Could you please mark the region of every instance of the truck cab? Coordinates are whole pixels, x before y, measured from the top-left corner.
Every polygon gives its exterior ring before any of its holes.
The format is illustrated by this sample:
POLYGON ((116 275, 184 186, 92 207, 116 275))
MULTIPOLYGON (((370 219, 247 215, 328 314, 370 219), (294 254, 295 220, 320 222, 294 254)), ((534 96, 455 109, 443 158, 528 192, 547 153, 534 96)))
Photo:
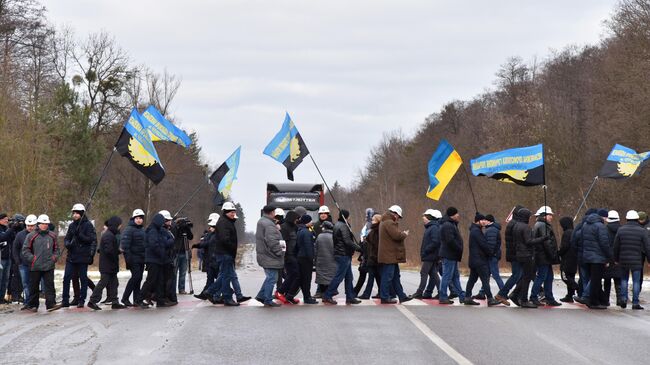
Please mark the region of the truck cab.
POLYGON ((286 211, 294 209, 299 206, 304 207, 314 220, 318 220, 318 210, 321 205, 324 205, 324 193, 322 184, 298 183, 267 183, 267 205, 271 205, 286 211))

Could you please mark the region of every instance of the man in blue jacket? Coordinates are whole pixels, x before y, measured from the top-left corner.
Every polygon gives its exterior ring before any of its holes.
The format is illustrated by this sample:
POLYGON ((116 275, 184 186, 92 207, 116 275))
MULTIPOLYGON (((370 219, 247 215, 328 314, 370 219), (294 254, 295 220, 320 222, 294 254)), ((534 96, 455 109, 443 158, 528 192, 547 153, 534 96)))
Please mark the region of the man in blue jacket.
POLYGON ((300 287, 303 294, 303 302, 306 304, 316 304, 319 302, 311 296, 311 284, 314 256, 315 237, 312 228, 313 225, 311 215, 305 214, 300 219, 300 224, 298 225, 297 244, 297 257, 300 274, 300 287))
POLYGON ((420 283, 418 288, 412 296, 415 299, 432 299, 432 293, 435 287, 440 288, 440 279, 438 275, 440 243, 440 228, 439 219, 443 217, 439 210, 429 209, 424 212, 422 219, 425 227, 421 247, 421 258, 420 283))
POLYGON ((97 246, 97 238, 95 228, 88 218, 85 213, 85 207, 81 204, 75 204, 72 208, 72 218, 73 222, 69 225, 68 230, 64 239, 64 244, 67 251, 67 256, 63 280, 62 307, 70 307, 70 283, 73 277, 79 276, 80 282, 80 289, 79 298, 74 298, 74 302, 76 302, 78 307, 83 307, 87 296, 88 280, 87 273, 88 265, 92 263, 97 246))
MULTIPOLYGON (((485 216, 488 223, 487 224, 484 229, 485 236, 490 252, 488 260, 490 275, 495 281, 500 291, 504 287, 504 283, 500 275, 499 268, 499 262, 501 258, 501 225, 495 221, 494 215, 489 214, 485 216)), ((473 297, 473 299, 487 299, 482 288, 481 289, 478 295, 473 297)), ((510 304, 507 300, 503 301, 500 300, 501 303, 509 306, 510 304)))
POLYGON ((589 215, 581 229, 583 250, 583 262, 589 265, 590 277, 590 289, 588 307, 592 309, 606 309, 609 301, 603 290, 603 276, 606 265, 613 261, 613 251, 609 244, 609 235, 604 222, 608 214, 607 210, 601 209, 596 213, 589 215))
POLYGON ((474 219, 474 223, 470 226, 469 245, 469 260, 470 274, 466 288, 466 298, 463 303, 466 305, 479 305, 479 303, 473 300, 471 295, 474 285, 479 278, 481 280, 482 288, 488 300, 488 306, 498 305, 499 301, 495 300, 492 295, 489 283, 490 272, 489 269, 489 258, 492 254, 492 251, 488 244, 482 229, 489 223, 485 216, 477 212, 474 219))
POLYGON ((167 306, 165 299, 164 275, 163 270, 167 255, 167 251, 173 247, 174 241, 173 237, 169 235, 168 231, 164 226, 171 223, 171 215, 167 219, 160 212, 153 217, 151 224, 146 228, 145 261, 147 268, 147 277, 142 287, 139 302, 141 308, 148 308, 148 304, 145 300, 151 303, 152 293, 155 293, 155 298, 158 307, 163 307, 167 306))
POLYGON ((460 219, 460 215, 458 211, 455 207, 449 207, 445 215, 441 221, 441 241, 440 256, 442 259, 442 275, 439 293, 439 304, 453 304, 448 295, 448 288, 451 286, 458 296, 462 303, 465 299, 465 293, 461 287, 458 265, 462 258, 463 250, 463 241, 458 228, 458 223, 460 219))

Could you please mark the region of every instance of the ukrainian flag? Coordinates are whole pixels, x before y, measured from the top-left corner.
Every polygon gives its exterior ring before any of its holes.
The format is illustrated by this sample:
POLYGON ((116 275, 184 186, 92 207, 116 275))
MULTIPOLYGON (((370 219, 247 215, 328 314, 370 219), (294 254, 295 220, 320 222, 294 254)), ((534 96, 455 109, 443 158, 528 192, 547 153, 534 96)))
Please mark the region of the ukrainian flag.
POLYGON ((428 164, 429 186, 426 196, 434 200, 439 200, 444 190, 462 164, 462 159, 456 150, 445 140, 441 140, 440 144, 431 158, 428 164))

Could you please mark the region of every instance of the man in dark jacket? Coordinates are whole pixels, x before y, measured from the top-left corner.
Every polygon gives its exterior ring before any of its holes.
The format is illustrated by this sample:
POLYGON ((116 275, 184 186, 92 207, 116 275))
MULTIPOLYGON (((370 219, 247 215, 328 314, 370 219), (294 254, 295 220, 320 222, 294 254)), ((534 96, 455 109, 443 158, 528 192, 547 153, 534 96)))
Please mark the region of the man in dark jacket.
POLYGON ((319 303, 311 296, 311 283, 314 258, 314 249, 315 239, 314 234, 311 230, 312 225, 312 219, 310 215, 305 214, 300 219, 300 223, 298 226, 296 254, 298 262, 300 275, 300 288, 303 294, 303 302, 306 304, 315 304, 319 303))
POLYGON ((469 245, 469 261, 470 273, 465 292, 466 296, 463 304, 468 305, 480 305, 472 299, 472 293, 473 287, 478 279, 481 279, 482 288, 488 300, 488 306, 498 305, 499 301, 495 300, 492 295, 489 280, 490 276, 489 265, 489 259, 493 253, 492 249, 489 246, 482 229, 489 223, 485 216, 477 212, 474 219, 474 223, 470 226, 469 245))
POLYGON ((139 300, 140 308, 147 308, 148 304, 145 300, 151 303, 153 293, 158 307, 166 307, 163 267, 166 261, 167 254, 167 250, 173 248, 174 240, 166 231, 165 225, 166 219, 161 213, 157 213, 153 218, 146 230, 145 259, 145 263, 147 266, 147 277, 142 287, 139 300))
POLYGON ((495 297, 501 303, 508 306, 510 305, 508 298, 510 298, 517 306, 518 304, 519 293, 515 290, 509 295, 510 290, 519 282, 522 276, 522 268, 516 257, 516 245, 513 240, 512 231, 515 223, 521 219, 519 214, 519 210, 524 207, 520 205, 516 205, 513 209, 510 221, 507 223, 504 234, 506 250, 506 261, 511 264, 511 275, 495 297))
MULTIPOLYGON (((616 301, 617 305, 621 306, 621 279, 622 273, 620 268, 615 262, 609 262, 604 271, 604 281, 603 290, 606 296, 609 300, 612 287, 612 281, 614 284, 614 289, 616 297, 616 301)), ((606 226, 608 233, 610 247, 613 251, 614 244, 614 240, 618 230, 621 226, 620 221, 620 217, 617 211, 613 210, 610 210, 606 219, 606 226)))
POLYGON ((590 278, 590 268, 588 264, 584 263, 583 256, 584 258, 584 250, 583 243, 582 228, 589 216, 594 213, 597 213, 597 209, 591 208, 586 211, 586 212, 582 220, 574 229, 571 239, 571 245, 575 248, 578 266, 579 278, 579 282, 578 295, 573 298, 576 301, 582 304, 587 304, 589 300, 590 284, 589 286, 590 278))
MULTIPOLYGON (((370 299, 372 295, 373 284, 373 280, 377 283, 378 292, 381 285, 381 277, 378 260, 379 234, 379 227, 382 215, 376 213, 372 218, 370 230, 368 232, 366 236, 366 268, 368 276, 368 281, 365 289, 361 296, 357 297, 360 299, 370 299)), ((372 298, 381 298, 378 294, 372 298)))
POLYGON ((174 261, 173 266, 174 268, 172 290, 178 289, 178 294, 183 295, 189 294, 185 289, 186 276, 188 269, 188 262, 191 258, 186 250, 186 242, 191 241, 194 237, 192 230, 194 224, 185 217, 180 217, 175 220, 171 228, 171 231, 175 239, 174 246, 174 261))
POLYGON ((425 228, 421 245, 420 254, 421 258, 420 281, 419 287, 412 296, 415 299, 432 299, 432 291, 437 287, 439 292, 440 280, 438 273, 438 268, 440 244, 440 230, 439 219, 443 217, 440 211, 432 209, 428 209, 424 213, 422 218, 425 228))
POLYGON ((379 238, 378 261, 382 266, 382 270, 381 274, 383 278, 380 289, 381 304, 393 304, 398 302, 391 298, 393 293, 399 298, 399 302, 402 303, 412 300, 412 297, 408 296, 404 293, 400 278, 399 263, 406 263, 406 253, 404 241, 409 236, 409 231, 399 231, 398 222, 402 217, 402 208, 396 205, 394 205, 389 208, 388 212, 383 215, 379 228, 379 238))
POLYGON ((54 270, 56 262, 60 257, 61 253, 56 240, 56 235, 49 230, 50 220, 47 215, 43 214, 37 218, 38 228, 26 236, 22 249, 22 257, 24 261, 30 263, 30 296, 27 305, 22 307, 21 310, 27 310, 33 312, 37 312, 39 307, 40 285, 42 279, 44 284, 46 305, 47 311, 52 311, 60 309, 61 305, 56 303, 56 295, 54 283, 54 270))
POLYGON ((614 240, 613 256, 616 263, 619 264, 622 271, 621 284, 622 291, 619 305, 623 308, 627 307, 628 295, 628 285, 630 273, 632 273, 633 287, 633 296, 632 301, 634 309, 640 310, 645 309, 640 305, 639 298, 641 288, 644 260, 650 252, 650 238, 647 232, 639 223, 639 215, 636 211, 632 210, 627 212, 626 217, 627 222, 618 231, 614 240))
MULTIPOLYGON (((313 226, 314 237, 318 237, 322 232, 323 228, 322 226, 325 221, 332 223, 332 217, 328 206, 323 205, 319 207, 318 214, 319 219, 313 226)), ((314 298, 321 298, 322 296, 321 289, 321 285, 317 285, 317 289, 314 298)))
POLYGON ((9 216, 5 213, 0 213, 0 289, 0 304, 4 304, 7 303, 4 298, 9 285, 12 262, 11 255, 12 257, 12 244, 17 232, 9 223, 9 216))
POLYGON ((25 260, 22 256, 22 249, 27 235, 35 230, 37 218, 35 215, 31 214, 25 218, 25 228, 21 231, 17 233, 13 243, 12 252, 12 259, 18 263, 19 273, 20 273, 23 290, 23 305, 27 305, 29 297, 29 268, 31 263, 25 260))
POLYGON ((538 306, 542 305, 538 297, 542 284, 544 285, 544 290, 546 305, 553 306, 558 306, 562 305, 554 299, 553 290, 554 275, 552 265, 559 263, 558 256, 558 247, 554 231, 551 224, 554 215, 551 208, 547 206, 543 206, 536 212, 537 220, 533 228, 533 238, 539 238, 545 236, 550 237, 546 240, 538 243, 535 247, 535 263, 537 267, 537 275, 535 279, 531 290, 530 301, 534 304, 538 306))
POLYGON ((512 232, 513 241, 516 246, 516 257, 522 268, 522 277, 515 290, 520 297, 512 299, 523 308, 537 308, 537 305, 528 301, 528 291, 531 281, 535 278, 536 270, 534 258, 535 246, 544 241, 549 237, 545 236, 537 238, 533 238, 531 229, 529 223, 532 212, 525 208, 521 208, 518 213, 520 218, 513 227, 512 232))
POLYGON ((296 255, 297 233, 298 228, 297 225, 300 216, 293 210, 286 212, 284 223, 282 223, 280 231, 282 235, 283 239, 286 243, 286 250, 284 258, 284 265, 285 279, 279 287, 274 297, 285 304, 296 304, 300 301, 294 299, 300 286, 300 274, 296 255))
POLYGON ((215 285, 213 290, 208 290, 212 296, 214 303, 222 302, 227 306, 239 306, 239 302, 233 299, 233 291, 232 286, 237 277, 235 269, 235 258, 237 253, 238 241, 237 232, 235 224, 236 220, 236 210, 234 204, 226 202, 223 207, 221 216, 217 222, 216 229, 216 245, 215 247, 216 259, 219 270, 215 285))
POLYGON ((216 285, 216 279, 218 275, 218 266, 216 262, 216 227, 218 220, 220 217, 218 214, 214 213, 209 216, 207 223, 208 225, 208 229, 204 234, 199 243, 193 245, 192 248, 202 250, 204 251, 204 266, 206 273, 206 282, 201 292, 194 296, 199 299, 206 300, 211 297, 209 290, 212 285, 216 285))
POLYGON ((146 236, 143 226, 145 214, 143 210, 139 209, 135 209, 132 214, 132 218, 130 219, 127 227, 121 235, 120 245, 124 256, 127 268, 130 270, 131 276, 125 288, 122 298, 122 303, 127 306, 140 305, 139 301, 140 295, 140 288, 144 272, 146 236), (129 299, 133 293, 133 304, 129 299))
POLYGON ((602 284, 605 267, 613 258, 613 254, 612 249, 609 244, 609 236, 604 221, 607 216, 607 210, 601 209, 597 212, 588 216, 581 230, 583 249, 583 262, 589 265, 590 275, 590 289, 588 307, 592 309, 606 309, 609 301, 606 297, 602 288, 602 284))
POLYGON ((571 244, 571 238, 574 230, 573 221, 570 217, 564 217, 560 219, 560 226, 562 227, 563 231, 560 248, 558 252, 561 262, 560 268, 562 279, 567 287, 567 295, 559 300, 562 302, 569 303, 574 303, 573 297, 579 286, 575 279, 577 271, 577 256, 576 249, 571 244))
POLYGON ((102 234, 100 244, 99 270, 101 276, 99 281, 96 285, 89 300, 88 307, 94 310, 101 310, 97 303, 101 300, 103 289, 107 288, 107 302, 112 302, 112 309, 123 309, 127 307, 119 303, 118 296, 118 286, 119 284, 117 274, 119 271, 119 263, 120 245, 119 240, 122 221, 118 216, 113 216, 105 222, 106 229, 102 234))
POLYGON ((70 284, 74 277, 79 277, 80 283, 80 287, 79 298, 73 298, 79 308, 83 307, 86 299, 88 286, 88 280, 87 273, 88 265, 92 263, 97 245, 97 238, 95 228, 85 213, 85 207, 81 204, 75 204, 72 209, 72 222, 69 226, 64 239, 64 244, 67 251, 67 255, 63 281, 62 307, 66 307, 70 306, 70 284))
POLYGON ((362 302, 355 298, 353 284, 353 275, 351 267, 351 259, 355 251, 360 251, 359 245, 354 241, 352 233, 348 225, 350 212, 344 209, 340 211, 339 221, 335 224, 333 234, 334 254, 337 265, 336 273, 329 285, 327 291, 322 295, 324 303, 336 305, 338 303, 333 298, 334 294, 337 290, 340 283, 345 280, 345 284, 346 304, 358 304, 362 302))
POLYGON ((453 304, 448 295, 448 289, 450 284, 456 292, 461 302, 465 302, 465 293, 461 288, 458 265, 462 258, 463 250, 463 241, 458 228, 458 224, 460 217, 458 210, 454 207, 449 207, 445 215, 441 221, 441 239, 440 256, 442 259, 442 275, 439 293, 439 304, 453 304))
POLYGON ((273 288, 278 280, 279 272, 284 266, 284 256, 286 249, 286 244, 273 219, 275 218, 275 207, 271 206, 266 206, 262 208, 263 216, 258 220, 256 230, 256 247, 257 263, 265 270, 265 279, 255 299, 263 303, 265 307, 277 307, 281 305, 273 300, 273 288))
MULTIPOLYGON (((484 228, 484 232, 490 254, 488 260, 490 275, 495 281, 500 291, 503 288, 504 284, 499 271, 499 262, 501 258, 501 225, 495 221, 494 215, 489 214, 485 216, 488 223, 484 228)), ((472 299, 480 299, 482 300, 487 299, 482 288, 481 288, 477 296, 472 297, 472 299)), ((505 305, 509 305, 510 303, 506 301, 505 305)))

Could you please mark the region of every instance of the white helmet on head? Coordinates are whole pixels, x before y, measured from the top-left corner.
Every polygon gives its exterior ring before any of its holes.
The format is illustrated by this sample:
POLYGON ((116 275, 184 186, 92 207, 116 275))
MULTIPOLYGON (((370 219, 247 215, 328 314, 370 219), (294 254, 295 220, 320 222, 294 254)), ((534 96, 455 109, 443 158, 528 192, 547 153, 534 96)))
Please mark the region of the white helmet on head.
POLYGON ((535 214, 535 216, 539 216, 543 214, 551 215, 555 215, 554 214, 552 210, 551 207, 547 206, 541 206, 535 214))
POLYGON ((132 214, 132 218, 134 218, 140 216, 144 217, 145 215, 144 211, 141 209, 135 209, 132 214))
POLYGON ((236 211, 236 209, 235 205, 231 202, 225 202, 222 207, 222 210, 225 211, 236 211))
POLYGON ((214 217, 208 220, 208 226, 215 227, 217 224, 219 217, 214 217))
POLYGON ((428 209, 422 214, 425 215, 429 215, 437 219, 441 219, 442 217, 442 215, 440 211, 438 210, 432 209, 428 209))
POLYGON ((280 216, 284 217, 285 216, 285 212, 284 210, 280 208, 276 208, 274 214, 275 212, 275 216, 280 216))
POLYGON ((607 222, 611 223, 620 221, 620 217, 618 212, 614 210, 610 210, 608 213, 607 222))
POLYGON ((50 220, 48 216, 49 215, 43 214, 37 217, 37 223, 42 224, 50 224, 50 220))
POLYGON ((80 211, 85 212, 86 209, 85 208, 83 204, 77 203, 78 204, 74 204, 71 210, 72 211, 80 211))
POLYGON ((212 220, 216 221, 217 220, 221 217, 220 216, 218 213, 214 212, 210 214, 208 218, 208 222, 210 222, 212 220))
POLYGON ((329 208, 325 205, 324 205, 320 207, 318 211, 319 214, 330 214, 330 212, 329 208))
POLYGON ((634 210, 631 210, 626 213, 626 220, 639 220, 640 218, 638 212, 634 210))
POLYGON ((162 210, 158 212, 164 217, 165 220, 171 220, 173 219, 169 211, 165 210, 162 210))
POLYGON ((32 214, 29 214, 25 219, 25 225, 36 225, 37 223, 37 216, 32 214))
POLYGON ((392 205, 388 210, 396 214, 401 218, 402 218, 402 209, 401 207, 397 205, 392 205))

